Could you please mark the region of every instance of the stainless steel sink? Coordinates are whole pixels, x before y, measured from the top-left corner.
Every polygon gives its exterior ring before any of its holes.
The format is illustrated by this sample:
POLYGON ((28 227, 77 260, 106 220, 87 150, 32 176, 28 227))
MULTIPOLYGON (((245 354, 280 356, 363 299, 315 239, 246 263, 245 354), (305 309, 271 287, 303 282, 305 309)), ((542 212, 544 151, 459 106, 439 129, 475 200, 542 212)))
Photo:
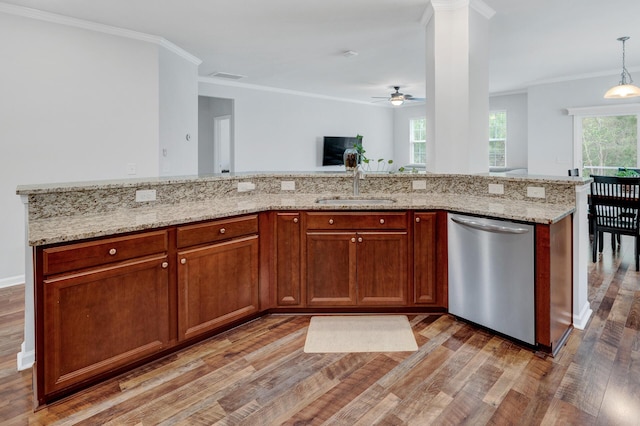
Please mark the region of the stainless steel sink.
POLYGON ((322 198, 315 201, 317 204, 332 205, 389 205, 395 203, 396 201, 392 199, 384 198, 348 198, 334 197, 332 198, 322 198))

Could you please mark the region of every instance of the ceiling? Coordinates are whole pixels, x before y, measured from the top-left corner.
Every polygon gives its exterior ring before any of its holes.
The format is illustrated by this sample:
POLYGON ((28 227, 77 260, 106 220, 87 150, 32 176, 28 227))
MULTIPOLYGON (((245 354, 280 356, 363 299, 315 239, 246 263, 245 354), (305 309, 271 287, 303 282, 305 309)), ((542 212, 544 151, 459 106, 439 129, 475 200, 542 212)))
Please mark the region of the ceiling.
MULTIPOLYGON (((247 76, 238 82, 368 102, 375 96, 386 96, 392 92, 391 86, 401 86, 401 91, 423 98, 425 90, 425 43, 424 28, 420 23, 428 0, 133 0, 5 0, 3 2, 163 37, 202 60, 199 70, 201 76, 222 72, 247 76), (357 52, 356 56, 346 57, 342 54, 349 50, 357 52)), ((640 0, 483 0, 496 12, 490 21, 490 93, 520 92, 532 84, 592 76, 619 74, 621 70, 621 44, 616 39, 621 36, 628 36, 626 61, 629 72, 640 71, 640 0)), ((617 77, 612 77, 611 85, 617 83, 617 77)))

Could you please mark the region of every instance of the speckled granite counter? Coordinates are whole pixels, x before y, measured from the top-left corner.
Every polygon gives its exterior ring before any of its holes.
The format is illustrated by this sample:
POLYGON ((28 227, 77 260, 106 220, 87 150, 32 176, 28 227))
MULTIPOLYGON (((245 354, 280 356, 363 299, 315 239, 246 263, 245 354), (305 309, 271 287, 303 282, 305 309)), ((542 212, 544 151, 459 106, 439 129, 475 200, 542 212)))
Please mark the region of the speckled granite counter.
POLYGON ((361 198, 392 198, 395 202, 389 205, 322 205, 315 202, 320 198, 335 197, 351 198, 353 177, 344 173, 269 174, 147 179, 61 184, 19 186, 16 193, 29 197, 28 227, 29 244, 35 246, 72 241, 270 210, 424 210, 439 209, 535 223, 555 223, 575 210, 575 187, 585 185, 581 178, 505 177, 486 175, 445 175, 423 174, 368 175, 361 182, 361 198), (140 189, 156 191, 156 200, 151 202, 135 202, 135 192, 140 189), (526 195, 528 186, 544 187, 545 198, 531 198, 526 195), (504 193, 499 195, 489 193, 488 184, 503 185, 504 193), (282 181, 295 186, 295 190, 283 190, 282 181))

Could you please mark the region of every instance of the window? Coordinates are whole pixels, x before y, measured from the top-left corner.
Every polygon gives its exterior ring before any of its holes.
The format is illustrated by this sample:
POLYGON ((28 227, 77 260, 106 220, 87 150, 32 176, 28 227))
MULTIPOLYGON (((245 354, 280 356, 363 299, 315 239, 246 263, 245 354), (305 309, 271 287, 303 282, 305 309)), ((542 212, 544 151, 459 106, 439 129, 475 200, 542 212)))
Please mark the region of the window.
POLYGON ((489 167, 506 167, 506 146, 507 130, 506 111, 491 111, 489 117, 489 167))
POLYGON ((638 155, 638 140, 637 136, 638 124, 637 115, 615 115, 582 117, 582 160, 583 176, 596 175, 616 175, 618 168, 636 168, 638 155))
POLYGON ((410 163, 419 164, 426 164, 426 118, 421 118, 419 119, 414 119, 410 120, 410 163))

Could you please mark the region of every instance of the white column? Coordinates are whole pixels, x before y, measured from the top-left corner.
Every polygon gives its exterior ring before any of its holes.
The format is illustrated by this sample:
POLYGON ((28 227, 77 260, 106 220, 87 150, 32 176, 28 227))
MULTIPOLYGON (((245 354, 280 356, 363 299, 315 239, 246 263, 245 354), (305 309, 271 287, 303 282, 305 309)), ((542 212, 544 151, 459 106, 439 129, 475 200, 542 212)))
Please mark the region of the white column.
POLYGON ((428 133, 427 140, 427 170, 438 173, 475 173, 488 172, 488 154, 489 76, 488 70, 489 20, 495 12, 479 0, 431 0, 422 21, 426 28, 426 61, 427 69, 426 84, 428 133))
POLYGON ((24 205, 25 219, 24 217, 25 229, 25 295, 24 299, 25 303, 24 316, 24 340, 21 346, 21 350, 17 355, 17 370, 23 370, 28 369, 34 364, 35 358, 35 331, 34 288, 33 259, 33 252, 32 248, 28 243, 29 214, 28 213, 28 196, 21 195, 21 200, 24 205))
POLYGON ((590 189, 590 185, 583 185, 581 186, 576 186, 576 209, 573 219, 573 324, 576 329, 584 329, 592 313, 588 299, 588 263, 590 259, 589 249, 590 245, 588 227, 588 194, 590 189))

